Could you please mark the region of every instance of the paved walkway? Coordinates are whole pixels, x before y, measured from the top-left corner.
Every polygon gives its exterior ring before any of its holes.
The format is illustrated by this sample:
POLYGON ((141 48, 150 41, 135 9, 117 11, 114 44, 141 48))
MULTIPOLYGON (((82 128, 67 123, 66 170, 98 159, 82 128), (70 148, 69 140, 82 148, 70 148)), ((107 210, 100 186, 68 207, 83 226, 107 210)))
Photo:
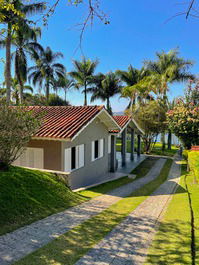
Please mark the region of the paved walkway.
POLYGON ((147 254, 147 250, 157 229, 159 221, 163 215, 164 211, 167 207, 169 201, 176 188, 180 178, 180 166, 174 161, 169 174, 168 180, 161 185, 156 191, 141 204, 121 223, 114 229, 98 244, 75 264, 78 265, 139 265, 144 263, 147 254))
POLYGON ((141 162, 147 158, 147 155, 141 155, 138 157, 135 153, 134 158, 134 159, 132 162, 130 159, 130 155, 131 154, 127 153, 127 157, 126 166, 122 167, 121 164, 121 154, 117 152, 118 166, 118 168, 116 172, 110 172, 106 174, 100 178, 100 182, 86 186, 82 188, 75 189, 72 191, 79 191, 83 190, 105 183, 109 181, 112 181, 122 177, 126 176, 134 170, 141 162))
POLYGON ((147 156, 144 154, 139 155, 141 156, 137 156, 137 154, 134 154, 134 159, 132 162, 130 158, 131 154, 130 153, 126 153, 126 165, 124 166, 122 166, 122 161, 121 152, 117 152, 116 155, 116 157, 118 161, 118 167, 117 172, 120 172, 128 174, 129 173, 136 167, 145 159, 146 159, 147 156))
POLYGON ((36 222, 30 225, 26 226, 6 235, 0 236, 0 265, 6 265, 18 260, 39 248, 45 245, 52 240, 88 219, 95 215, 99 214, 101 212, 124 197, 128 196, 134 191, 156 178, 159 174, 166 160, 164 159, 159 159, 156 163, 154 167, 150 170, 146 176, 126 185, 118 188, 104 195, 98 197, 80 205, 69 209, 63 212, 56 214, 50 216, 46 218, 36 222))

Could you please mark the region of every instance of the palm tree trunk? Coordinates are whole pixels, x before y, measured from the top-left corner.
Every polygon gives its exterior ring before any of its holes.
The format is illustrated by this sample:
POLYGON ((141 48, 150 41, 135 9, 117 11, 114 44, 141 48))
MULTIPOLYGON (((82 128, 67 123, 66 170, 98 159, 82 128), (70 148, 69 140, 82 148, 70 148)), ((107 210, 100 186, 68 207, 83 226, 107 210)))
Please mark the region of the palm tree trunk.
POLYGON ((49 92, 50 86, 49 85, 49 81, 47 79, 46 88, 46 97, 47 103, 49 100, 49 92))
POLYGON ((66 89, 64 90, 65 96, 65 102, 66 100, 66 89))
POLYGON ((169 129, 168 136, 168 150, 171 150, 172 136, 171 132, 169 129))
POLYGON ((107 111, 110 112, 108 113, 112 115, 112 109, 111 111, 110 100, 108 96, 107 99, 107 111))
POLYGON ((5 74, 6 91, 6 100, 7 104, 10 104, 11 94, 11 25, 12 24, 8 23, 7 31, 6 44, 6 57, 5 74))
POLYGON ((166 144, 165 143, 165 132, 163 132, 162 134, 161 132, 161 137, 162 147, 162 151, 166 150, 165 149, 166 144))
POLYGON ((23 102, 23 82, 20 81, 19 84, 19 103, 22 104, 23 102))
POLYGON ((87 85, 85 81, 84 86, 84 106, 87 106, 87 85))

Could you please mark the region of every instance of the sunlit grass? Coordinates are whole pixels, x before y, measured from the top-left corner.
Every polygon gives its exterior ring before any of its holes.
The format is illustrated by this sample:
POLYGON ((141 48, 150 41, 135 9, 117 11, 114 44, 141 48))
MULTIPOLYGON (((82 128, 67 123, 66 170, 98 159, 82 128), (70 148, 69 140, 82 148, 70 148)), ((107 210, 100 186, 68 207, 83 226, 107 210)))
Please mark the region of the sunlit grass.
MULTIPOLYGON (((135 181, 127 176, 126 176, 119 179, 102 184, 92 188, 80 191, 78 193, 86 197, 93 198, 99 196, 119 187, 132 182, 135 181)), ((158 160, 157 158, 149 157, 142 161, 131 173, 136 175, 136 179, 140 178, 145 176, 158 160)))
MULTIPOLYGON (((158 142, 157 142, 154 147, 151 153, 149 154, 155 155, 172 156, 177 152, 178 148, 174 145, 172 145, 171 150, 168 150, 166 147, 165 151, 162 151, 162 144, 158 142)), ((121 150, 121 139, 117 139, 117 141, 116 148, 119 153, 121 150)), ((127 152, 131 152, 130 140, 127 140, 127 152)), ((143 143, 141 143, 141 148, 143 154, 144 147, 143 149, 143 143)), ((135 143, 135 147, 136 145, 138 143, 135 143)))
POLYGON ((16 263, 18 265, 50 265, 72 265, 97 243, 102 239, 118 224, 127 216, 155 190, 159 185, 165 181, 168 175, 172 162, 172 160, 167 160, 158 177, 154 180, 140 189, 133 193, 128 197, 124 198, 101 213, 91 218, 58 238, 54 240, 50 243, 16 263))
POLYGON ((187 264, 188 265, 192 264, 191 245, 191 219, 189 202, 185 182, 186 181, 190 195, 191 193, 192 206, 194 213, 195 236, 196 252, 196 259, 195 264, 199 264, 199 195, 199 184, 194 182, 194 176, 191 174, 185 175, 187 174, 185 160, 182 166, 182 175, 180 183, 176 193, 173 198, 160 225, 159 230, 155 237, 155 239, 150 249, 146 264, 162 264, 166 265, 175 264, 183 265, 187 264))

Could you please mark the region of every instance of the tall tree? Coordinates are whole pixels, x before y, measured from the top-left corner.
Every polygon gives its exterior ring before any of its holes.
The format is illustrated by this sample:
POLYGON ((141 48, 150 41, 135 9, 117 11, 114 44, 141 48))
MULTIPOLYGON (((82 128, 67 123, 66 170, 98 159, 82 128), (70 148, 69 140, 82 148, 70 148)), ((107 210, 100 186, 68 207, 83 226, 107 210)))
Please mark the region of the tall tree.
POLYGON ((21 26, 20 28, 13 37, 13 43, 16 47, 16 49, 13 55, 14 55, 15 73, 16 78, 19 84, 19 99, 20 105, 23 101, 23 94, 24 84, 27 80, 27 75, 28 69, 27 60, 28 56, 32 57, 33 55, 40 46, 36 41, 37 41, 37 37, 40 36, 41 32, 39 28, 31 28, 27 25, 24 25, 24 27, 21 26))
POLYGON ((21 24, 24 24, 21 22, 25 21, 28 23, 27 17, 38 13, 43 11, 45 8, 45 3, 43 2, 28 4, 24 4, 23 1, 19 0, 14 0, 16 1, 7 1, 10 5, 11 3, 12 8, 8 8, 0 7, 0 16, 4 19, 1 19, 1 23, 5 24, 6 26, 6 40, 5 38, 6 43, 5 45, 6 49, 6 53, 5 74, 5 78, 7 94, 7 103, 11 102, 10 101, 10 97, 11 77, 11 50, 12 36, 13 32, 19 29, 21 24))
POLYGON ((69 78, 68 79, 68 75, 66 72, 65 74, 62 78, 61 76, 56 82, 55 80, 55 85, 54 85, 56 89, 56 90, 61 88, 62 89, 64 90, 64 96, 66 102, 66 95, 70 88, 74 87, 75 83, 74 84, 74 80, 73 80, 69 78))
POLYGON ((119 79, 115 73, 109 72, 109 73, 105 75, 101 73, 100 73, 94 77, 93 81, 94 85, 89 91, 90 91, 93 93, 91 97, 91 101, 93 101, 97 99, 101 99, 102 101, 106 101, 106 107, 110 114, 112 114, 112 109, 110 103, 110 98, 117 94, 118 93, 120 93, 121 89, 122 88, 120 79, 119 79))
MULTIPOLYGON (((175 50, 171 50, 167 53, 163 51, 161 52, 157 52, 156 55, 157 59, 154 61, 145 61, 145 68, 150 71, 150 75, 142 79, 138 84, 139 86, 143 87, 147 86, 151 88, 158 98, 162 99, 166 105, 168 100, 167 95, 169 88, 169 84, 176 82, 181 82, 195 78, 188 70, 193 64, 193 62, 189 60, 185 60, 184 58, 179 57, 179 53, 178 49, 173 49, 175 50)), ((165 133, 162 133, 162 149, 165 150, 165 133)))
POLYGON ((84 57, 81 61, 74 60, 73 63, 75 70, 69 73, 72 78, 76 81, 76 85, 75 85, 78 89, 82 87, 83 88, 84 98, 84 105, 87 105, 87 97, 88 87, 92 82, 93 76, 96 68, 98 64, 98 60, 93 61, 84 57))
MULTIPOLYGON (((16 78, 12 78, 11 81, 11 99, 13 103, 14 101, 16 105, 22 104, 21 103, 20 99, 21 95, 21 92, 20 85, 17 79, 16 78)), ((27 85, 23 85, 23 92, 22 90, 23 95, 22 97, 26 99, 28 97, 33 93, 33 88, 31 86, 27 85)), ((5 81, 2 86, 0 94, 4 97, 6 96, 6 94, 5 81)))
POLYGON ((141 70, 134 68, 130 64, 127 71, 117 70, 116 73, 126 85, 126 86, 123 87, 122 92, 122 97, 129 98, 130 100, 129 104, 128 104, 127 108, 129 108, 136 103, 140 96, 144 92, 143 89, 138 89, 140 88, 133 86, 135 85, 146 76, 147 76, 149 71, 145 71, 147 70, 143 68, 141 70))
POLYGON ((29 80, 32 81, 33 85, 39 85, 42 89, 44 86, 45 90, 47 102, 49 99, 49 95, 51 86, 52 87, 54 87, 54 81, 59 79, 60 78, 64 77, 65 73, 65 68, 63 64, 57 62, 58 59, 63 58, 63 54, 59 52, 54 52, 48 47, 45 49, 40 46, 37 53, 35 53, 33 57, 35 61, 36 65, 29 68, 29 80))

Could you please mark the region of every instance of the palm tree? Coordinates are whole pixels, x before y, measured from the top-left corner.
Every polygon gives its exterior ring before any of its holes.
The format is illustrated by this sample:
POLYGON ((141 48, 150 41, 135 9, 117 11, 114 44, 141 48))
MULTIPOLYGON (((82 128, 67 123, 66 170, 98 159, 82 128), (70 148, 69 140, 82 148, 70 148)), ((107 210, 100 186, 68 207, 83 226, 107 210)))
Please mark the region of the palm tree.
POLYGON ((64 76, 60 78, 56 81, 55 82, 56 91, 60 88, 64 90, 65 101, 67 101, 66 98, 67 91, 75 85, 74 80, 68 78, 68 74, 67 76, 66 72, 64 76))
POLYGON ((193 61, 182 59, 184 58, 179 57, 179 53, 178 49, 173 49, 175 50, 171 50, 167 53, 163 51, 162 52, 158 52, 156 53, 157 59, 156 61, 146 61, 144 62, 146 70, 150 71, 150 76, 146 77, 148 84, 152 87, 154 91, 158 96, 163 98, 163 97, 167 96, 168 86, 170 84, 176 82, 182 82, 186 81, 190 79, 194 79, 194 76, 190 73, 188 72, 189 68, 193 65, 193 61))
MULTIPOLYGON (((22 103, 23 99, 23 88, 24 84, 27 80, 27 62, 28 56, 31 57, 36 51, 34 50, 41 46, 36 42, 38 36, 41 36, 41 32, 40 28, 32 28, 23 20, 20 27, 12 36, 12 40, 11 44, 16 47, 16 49, 12 54, 12 60, 14 57, 14 62, 15 76, 18 81, 19 87, 20 85, 19 94, 19 100, 20 104, 22 103)), ((6 40, 1 40, 0 42, 0 46, 5 48, 6 46, 6 40)), ((11 80, 11 84, 12 86, 12 82, 11 80)))
POLYGON ((53 87, 55 83, 55 80, 58 80, 59 78, 63 78, 65 74, 65 67, 60 63, 55 62, 60 58, 63 58, 63 54, 59 52, 53 52, 48 46, 45 50, 40 46, 37 53, 34 54, 33 58, 35 61, 36 65, 34 66, 29 68, 29 81, 32 81, 33 85, 38 85, 42 88, 43 86, 45 89, 47 102, 49 99, 50 87, 53 87))
POLYGON ((93 81, 94 87, 90 88, 89 91, 93 93, 91 97, 91 100, 92 102, 97 99, 101 99, 102 101, 106 101, 106 107, 109 113, 112 114, 112 109, 110 103, 110 98, 117 94, 118 93, 120 93, 121 89, 122 88, 120 79, 119 79, 115 73, 109 72, 109 73, 105 75, 101 73, 100 73, 93 78, 93 81))
POLYGON ((1 16, 3 16, 3 22, 6 26, 6 36, 5 41, 6 53, 5 74, 5 78, 7 95, 6 96, 7 102, 9 105, 10 99, 11 76, 11 48, 12 38, 13 32, 14 32, 22 25, 25 20, 28 24, 29 22, 26 18, 27 17, 31 15, 33 15, 43 11, 45 8, 45 3, 43 2, 36 3, 30 4, 25 4, 20 0, 16 0, 11 2, 12 6, 13 4, 13 9, 1 9, 0 12, 1 16), (23 14, 25 17, 24 19, 23 14))
POLYGON ((19 85, 19 97, 20 105, 23 101, 23 94, 24 84, 27 80, 27 75, 28 69, 27 64, 27 60, 28 54, 31 58, 36 51, 36 50, 40 48, 40 45, 35 41, 37 41, 37 37, 41 35, 41 33, 40 28, 34 28, 26 27, 24 26, 22 31, 22 28, 18 30, 13 38, 13 43, 16 47, 16 51, 12 54, 14 55, 15 75, 18 81, 19 85))
MULTIPOLYGON (((156 93, 158 97, 162 99, 166 106, 168 100, 167 97, 167 93, 169 89, 169 84, 176 82, 181 82, 186 81, 190 79, 194 79, 194 76, 188 72, 189 68, 193 65, 193 61, 182 59, 184 58, 179 57, 179 51, 177 49, 169 51, 167 54, 164 51, 156 53, 157 59, 156 61, 145 61, 145 68, 151 72, 150 76, 146 77, 140 82, 142 86, 148 86, 156 93)), ((162 140, 162 150, 165 150, 165 133, 162 133, 161 142, 162 140)))
MULTIPOLYGON (((120 78, 126 85, 122 90, 122 97, 129 98, 130 100, 129 105, 128 103, 127 109, 131 107, 133 105, 135 105, 136 101, 140 98, 141 94, 143 96, 145 96, 145 93, 143 93, 149 89, 145 88, 145 91, 142 89, 134 86, 139 83, 139 81, 149 74, 147 70, 143 68, 141 70, 134 68, 133 68, 131 64, 128 68, 128 71, 117 70, 116 73, 120 78)), ((146 97, 148 94, 148 92, 147 93, 146 97)))
MULTIPOLYGON (((11 98, 15 100, 16 105, 17 105, 21 104, 20 100, 20 96, 21 92, 20 89, 20 84, 19 84, 17 79, 16 78, 12 78, 11 81, 11 98)), ((23 97, 25 97, 25 98, 29 96, 30 96, 30 92, 32 94, 33 93, 33 89, 32 87, 28 85, 24 85, 23 88, 23 97)), ((6 88, 4 88, 5 85, 5 81, 3 84, 3 88, 1 88, 0 96, 1 94, 1 96, 5 96, 6 94, 6 88)))
POLYGON ((84 105, 87 105, 87 94, 88 86, 92 83, 92 79, 96 68, 98 64, 98 60, 93 61, 89 59, 83 58, 82 61, 80 61, 74 60, 73 63, 75 70, 69 73, 72 78, 76 81, 76 85, 75 85, 78 90, 81 86, 83 88, 84 98, 84 105))

